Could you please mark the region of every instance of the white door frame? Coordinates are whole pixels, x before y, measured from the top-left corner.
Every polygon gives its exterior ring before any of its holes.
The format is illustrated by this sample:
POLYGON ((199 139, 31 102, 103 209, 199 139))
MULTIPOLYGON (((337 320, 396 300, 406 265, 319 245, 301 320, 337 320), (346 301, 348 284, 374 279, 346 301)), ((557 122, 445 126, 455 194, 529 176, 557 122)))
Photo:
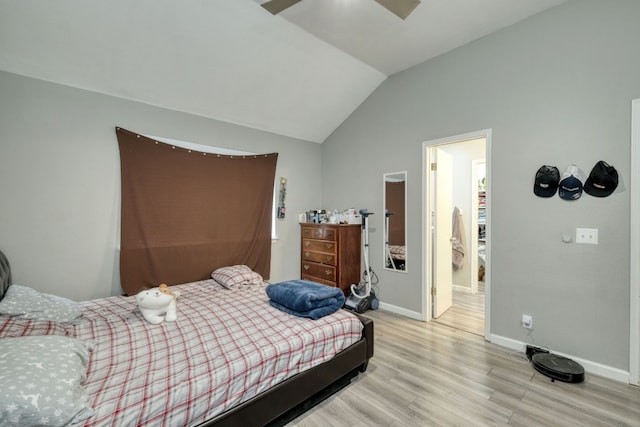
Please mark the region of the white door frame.
POLYGON ((479 165, 486 165, 486 159, 474 159, 472 162, 472 178, 471 183, 472 187, 471 196, 471 239, 469 247, 470 247, 470 263, 471 275, 470 279, 471 289, 471 293, 474 294, 478 292, 478 274, 473 274, 479 270, 479 246, 477 229, 478 231, 478 216, 479 212, 478 199, 478 191, 475 191, 478 185, 478 173, 479 165))
POLYGON ((639 261, 640 255, 640 221, 638 217, 640 213, 640 99, 634 99, 632 103, 632 115, 630 183, 630 335, 629 384, 639 385, 640 367, 640 265, 639 261))
POLYGON ((430 213, 432 209, 430 197, 426 197, 431 190, 431 180, 430 165, 427 160, 429 148, 433 146, 464 141, 474 139, 484 138, 486 142, 486 176, 487 180, 486 199, 486 242, 485 283, 486 287, 485 302, 485 321, 484 336, 487 341, 490 336, 491 310, 491 196, 492 176, 491 172, 492 146, 491 140, 492 134, 491 128, 483 130, 422 142, 422 189, 421 193, 422 201, 422 251, 423 255, 422 270, 422 296, 421 319, 427 321, 432 320, 432 306, 430 286, 432 250, 430 240, 432 225, 432 219, 430 213))

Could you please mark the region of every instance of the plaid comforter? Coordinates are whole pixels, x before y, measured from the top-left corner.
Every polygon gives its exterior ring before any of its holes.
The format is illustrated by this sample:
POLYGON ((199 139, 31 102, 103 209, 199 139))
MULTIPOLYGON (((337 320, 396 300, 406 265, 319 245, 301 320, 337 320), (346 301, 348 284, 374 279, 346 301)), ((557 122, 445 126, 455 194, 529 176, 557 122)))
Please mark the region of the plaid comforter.
POLYGON ((154 325, 147 323, 136 308, 134 297, 110 297, 81 303, 84 309, 81 322, 73 327, 73 334, 81 339, 94 341, 97 345, 91 354, 87 375, 86 389, 91 397, 90 405, 95 411, 95 416, 87 420, 84 426, 190 426, 199 424, 256 395, 289 377, 326 361, 361 338, 362 325, 357 318, 343 310, 315 321, 289 315, 269 305, 263 285, 243 285, 230 290, 223 288, 211 279, 173 287, 179 290, 177 322, 154 325))

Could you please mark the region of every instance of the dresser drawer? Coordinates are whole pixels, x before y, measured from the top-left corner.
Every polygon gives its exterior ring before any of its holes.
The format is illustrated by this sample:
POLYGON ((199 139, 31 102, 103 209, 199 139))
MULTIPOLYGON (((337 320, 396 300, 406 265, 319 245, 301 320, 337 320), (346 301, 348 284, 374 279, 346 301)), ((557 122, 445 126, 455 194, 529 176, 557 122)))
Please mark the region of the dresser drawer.
POLYGON ((305 238, 312 239, 325 240, 336 241, 336 231, 334 228, 326 227, 318 226, 320 227, 314 227, 302 226, 302 237, 305 238))
POLYGON ((335 253, 330 253, 316 252, 309 250, 303 250, 302 257, 303 260, 333 265, 337 265, 336 264, 337 257, 335 253))
POLYGON ((326 281, 335 282, 336 280, 336 270, 334 266, 316 263, 314 262, 303 261, 301 271, 302 275, 313 277, 326 281))
POLYGON ((325 284, 323 285, 334 287, 338 287, 337 283, 334 281, 329 281, 321 279, 316 277, 303 274, 302 273, 301 278, 301 279, 308 280, 316 283, 325 284))
POLYGON ((302 247, 303 253, 306 251, 311 251, 329 253, 336 254, 336 243, 327 241, 315 240, 304 239, 302 243, 302 247))

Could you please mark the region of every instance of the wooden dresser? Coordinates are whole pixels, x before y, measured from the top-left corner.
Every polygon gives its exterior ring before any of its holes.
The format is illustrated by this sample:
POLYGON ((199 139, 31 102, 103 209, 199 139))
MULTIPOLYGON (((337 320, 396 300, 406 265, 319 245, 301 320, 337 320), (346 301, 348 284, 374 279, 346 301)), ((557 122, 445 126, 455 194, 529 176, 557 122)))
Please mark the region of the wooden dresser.
POLYGON ((301 278, 331 286, 339 286, 347 297, 350 292, 350 285, 360 283, 361 265, 361 224, 342 225, 338 224, 327 224, 301 223, 301 278))

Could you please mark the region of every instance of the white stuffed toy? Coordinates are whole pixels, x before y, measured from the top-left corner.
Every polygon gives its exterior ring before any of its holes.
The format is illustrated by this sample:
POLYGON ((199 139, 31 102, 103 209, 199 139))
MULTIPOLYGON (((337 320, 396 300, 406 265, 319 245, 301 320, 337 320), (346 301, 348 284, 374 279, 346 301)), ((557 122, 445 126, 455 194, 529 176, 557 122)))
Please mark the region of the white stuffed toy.
POLYGON ((177 298, 180 294, 178 290, 172 292, 166 284, 161 284, 159 287, 139 292, 136 296, 136 300, 140 311, 145 319, 152 324, 158 324, 164 321, 172 322, 176 320, 176 302, 177 298))

